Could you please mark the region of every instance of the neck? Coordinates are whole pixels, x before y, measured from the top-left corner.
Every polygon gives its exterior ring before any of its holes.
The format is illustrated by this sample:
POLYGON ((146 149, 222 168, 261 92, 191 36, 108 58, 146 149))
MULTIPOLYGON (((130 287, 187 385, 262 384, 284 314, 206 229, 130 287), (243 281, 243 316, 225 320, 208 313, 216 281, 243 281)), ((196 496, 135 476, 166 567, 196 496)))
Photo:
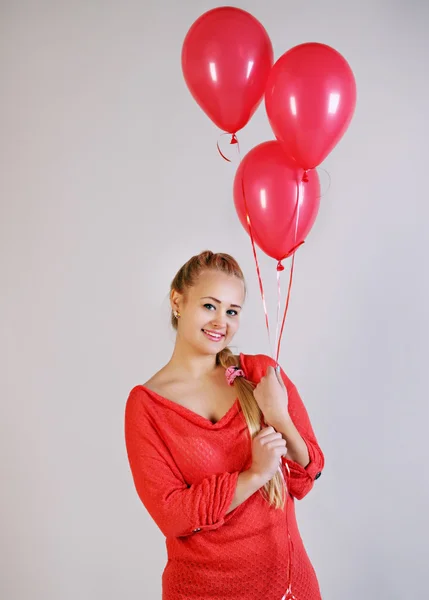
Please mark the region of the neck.
POLYGON ((190 347, 180 343, 180 340, 176 340, 175 348, 169 362, 166 365, 170 370, 179 372, 190 379, 199 379, 213 375, 217 369, 216 360, 216 355, 210 354, 202 354, 190 347))

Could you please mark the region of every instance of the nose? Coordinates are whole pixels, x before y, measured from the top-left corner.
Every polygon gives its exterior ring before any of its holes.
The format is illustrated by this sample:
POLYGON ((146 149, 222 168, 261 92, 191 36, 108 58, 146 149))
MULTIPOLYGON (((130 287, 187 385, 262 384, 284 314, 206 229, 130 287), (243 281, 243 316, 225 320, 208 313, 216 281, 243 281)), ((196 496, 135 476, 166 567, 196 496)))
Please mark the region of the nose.
POLYGON ((224 319, 223 319, 218 316, 219 317, 215 320, 217 321, 212 321, 212 325, 214 329, 223 328, 224 326, 224 319))

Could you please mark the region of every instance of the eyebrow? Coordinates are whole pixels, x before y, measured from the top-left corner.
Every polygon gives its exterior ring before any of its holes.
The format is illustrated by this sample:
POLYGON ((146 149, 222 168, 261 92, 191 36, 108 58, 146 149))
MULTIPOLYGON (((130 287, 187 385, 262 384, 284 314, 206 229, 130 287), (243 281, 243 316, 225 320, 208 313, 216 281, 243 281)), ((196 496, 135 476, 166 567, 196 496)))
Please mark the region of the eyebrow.
MULTIPOLYGON (((213 297, 203 297, 200 299, 210 299, 220 304, 222 304, 223 303, 219 300, 213 297)), ((230 306, 236 308, 243 308, 239 305, 235 304, 231 304, 230 306)))

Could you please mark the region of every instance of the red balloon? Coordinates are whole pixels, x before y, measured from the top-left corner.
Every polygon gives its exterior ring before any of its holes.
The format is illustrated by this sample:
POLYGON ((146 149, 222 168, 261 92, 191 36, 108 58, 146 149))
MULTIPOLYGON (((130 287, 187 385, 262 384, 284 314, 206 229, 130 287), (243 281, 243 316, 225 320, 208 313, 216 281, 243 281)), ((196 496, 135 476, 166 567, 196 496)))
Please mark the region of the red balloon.
POLYGON ((246 205, 255 242, 266 254, 280 261, 290 255, 306 238, 314 223, 318 213, 320 202, 320 186, 317 171, 313 170, 308 173, 308 182, 302 181, 304 171, 288 158, 279 142, 269 141, 256 146, 244 157, 237 170, 234 182, 234 200, 236 211, 245 230, 249 233, 246 205), (298 198, 299 196, 299 211, 298 228, 296 229, 298 198))
POLYGON ((356 85, 353 73, 349 65, 342 55, 329 46, 318 43, 306 43, 294 47, 280 57, 273 67, 267 83, 265 98, 266 109, 271 126, 277 139, 283 143, 286 153, 305 169, 310 169, 319 165, 332 150, 343 136, 352 118, 356 103, 356 85))
POLYGON ((261 102, 270 70, 273 64, 273 51, 270 39, 262 24, 248 12, 234 7, 220 7, 206 12, 191 26, 184 40, 182 51, 182 70, 187 85, 195 100, 217 126, 224 131, 234 134, 245 126, 261 102))

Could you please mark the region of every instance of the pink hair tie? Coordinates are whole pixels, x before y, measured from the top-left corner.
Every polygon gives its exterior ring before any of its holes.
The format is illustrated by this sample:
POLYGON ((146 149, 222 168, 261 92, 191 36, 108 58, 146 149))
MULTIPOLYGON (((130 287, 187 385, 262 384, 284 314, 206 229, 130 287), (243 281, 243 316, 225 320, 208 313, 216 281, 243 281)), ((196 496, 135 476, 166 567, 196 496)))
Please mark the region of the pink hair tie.
POLYGON ((238 367, 236 366, 229 366, 225 371, 225 376, 229 385, 232 386, 236 377, 244 377, 245 375, 244 371, 238 367))

